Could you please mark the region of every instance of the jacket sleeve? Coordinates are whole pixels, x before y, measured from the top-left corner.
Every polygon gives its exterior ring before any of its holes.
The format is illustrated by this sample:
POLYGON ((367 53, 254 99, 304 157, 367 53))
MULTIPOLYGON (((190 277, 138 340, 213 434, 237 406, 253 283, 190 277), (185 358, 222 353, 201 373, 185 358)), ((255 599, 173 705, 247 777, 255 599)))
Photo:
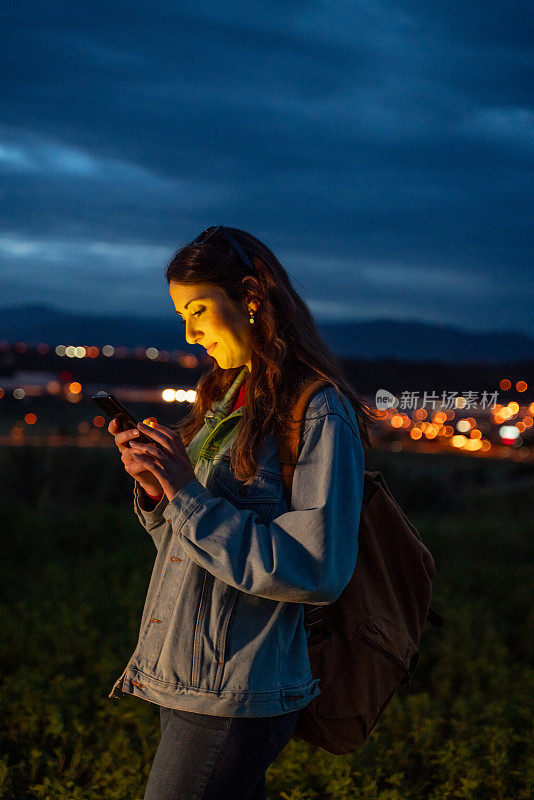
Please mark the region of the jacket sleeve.
POLYGON ((363 495, 364 455, 359 435, 347 421, 336 412, 327 412, 309 422, 301 440, 300 452, 293 478, 291 509, 268 524, 263 522, 255 510, 238 509, 227 499, 213 496, 197 479, 193 479, 178 492, 165 510, 165 516, 188 557, 221 580, 243 592, 279 601, 326 605, 335 601, 348 583, 355 569, 358 546, 358 529, 363 495))
POLYGON ((144 493, 138 481, 135 481, 134 488, 134 510, 139 520, 148 533, 151 535, 151 536, 158 551, 163 536, 167 527, 167 521, 165 518, 164 513, 168 503, 167 497, 163 495, 162 499, 149 511, 141 508, 141 504, 145 499, 144 493))

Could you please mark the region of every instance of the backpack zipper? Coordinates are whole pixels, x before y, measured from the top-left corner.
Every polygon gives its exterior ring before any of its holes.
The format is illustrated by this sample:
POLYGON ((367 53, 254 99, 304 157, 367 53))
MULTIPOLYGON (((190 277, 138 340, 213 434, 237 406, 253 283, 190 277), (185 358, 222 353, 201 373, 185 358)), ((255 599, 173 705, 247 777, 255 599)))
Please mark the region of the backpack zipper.
POLYGON ((384 655, 390 660, 398 664, 403 669, 406 674, 409 670, 404 662, 400 658, 390 651, 380 645, 373 639, 360 632, 360 637, 376 650, 380 652, 384 655))

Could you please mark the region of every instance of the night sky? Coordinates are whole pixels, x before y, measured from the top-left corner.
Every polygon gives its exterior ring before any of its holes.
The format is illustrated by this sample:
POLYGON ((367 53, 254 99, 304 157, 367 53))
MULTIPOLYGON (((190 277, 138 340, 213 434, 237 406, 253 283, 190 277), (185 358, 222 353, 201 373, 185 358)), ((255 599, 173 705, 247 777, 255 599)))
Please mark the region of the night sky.
POLYGON ((453 324, 470 330, 509 329, 534 334, 533 208, 534 120, 534 17, 531 3, 432 0, 296 2, 42 2, 30 2, 3 11, 0 35, 4 62, 0 146, 3 222, 0 237, 1 305, 41 302, 72 311, 163 316, 174 314, 164 275, 169 256, 211 224, 224 224, 248 230, 272 248, 319 322, 385 317, 453 324))

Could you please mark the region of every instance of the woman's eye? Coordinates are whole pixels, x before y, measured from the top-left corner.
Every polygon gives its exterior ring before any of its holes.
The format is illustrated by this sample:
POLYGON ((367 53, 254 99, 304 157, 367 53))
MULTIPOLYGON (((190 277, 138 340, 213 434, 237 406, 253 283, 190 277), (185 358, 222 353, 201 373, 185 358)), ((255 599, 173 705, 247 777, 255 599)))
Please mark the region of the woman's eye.
MULTIPOLYGON (((206 309, 199 309, 198 311, 193 313, 192 316, 198 316, 203 313, 203 311, 206 309)), ((184 319, 182 318, 181 320, 182 324, 186 324, 184 319)))

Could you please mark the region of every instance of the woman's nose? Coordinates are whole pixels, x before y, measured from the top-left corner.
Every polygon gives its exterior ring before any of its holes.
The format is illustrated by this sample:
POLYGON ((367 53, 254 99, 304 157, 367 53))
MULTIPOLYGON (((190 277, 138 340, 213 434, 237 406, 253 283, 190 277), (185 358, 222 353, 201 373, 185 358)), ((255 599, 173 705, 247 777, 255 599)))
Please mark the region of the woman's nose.
POLYGON ((185 337, 188 344, 196 344, 199 336, 198 327, 191 322, 187 321, 186 326, 185 337))

